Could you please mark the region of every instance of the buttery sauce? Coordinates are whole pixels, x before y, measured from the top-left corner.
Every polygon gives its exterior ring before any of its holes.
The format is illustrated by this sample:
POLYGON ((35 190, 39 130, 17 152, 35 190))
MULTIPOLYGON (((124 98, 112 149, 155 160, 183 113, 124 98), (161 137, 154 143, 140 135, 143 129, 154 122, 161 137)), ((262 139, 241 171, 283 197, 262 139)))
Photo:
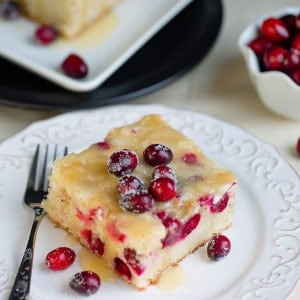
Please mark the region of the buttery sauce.
POLYGON ((169 292, 178 290, 184 287, 184 285, 186 281, 186 275, 183 268, 179 265, 177 265, 172 267, 165 272, 161 274, 155 286, 161 290, 169 292))
POLYGON ((118 277, 116 273, 104 263, 103 259, 97 255, 96 255, 92 253, 87 249, 83 247, 82 246, 77 255, 79 264, 82 270, 86 270, 95 272, 96 273, 100 276, 102 282, 113 281, 117 279, 118 277))

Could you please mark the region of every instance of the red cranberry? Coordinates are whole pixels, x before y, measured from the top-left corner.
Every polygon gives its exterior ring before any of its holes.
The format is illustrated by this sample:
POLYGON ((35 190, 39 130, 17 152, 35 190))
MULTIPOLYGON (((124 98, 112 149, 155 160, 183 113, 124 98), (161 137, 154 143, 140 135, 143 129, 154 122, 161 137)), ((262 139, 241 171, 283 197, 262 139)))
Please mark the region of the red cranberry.
POLYGON ((297 34, 292 40, 291 44, 291 48, 300 52, 300 34, 297 34))
POLYGON ((163 165, 167 164, 172 160, 173 156, 172 152, 167 146, 160 144, 154 144, 150 145, 144 150, 143 155, 144 159, 146 163, 152 166, 163 165))
POLYGON ((0 16, 5 19, 8 20, 14 20, 20 17, 21 13, 21 10, 19 4, 15 1, 5 1, 1 3, 0 4, 0 16))
POLYGON ((296 148, 296 150, 299 156, 300 156, 300 136, 297 141, 296 148))
POLYGON ((161 178, 159 178, 151 182, 149 189, 150 192, 153 196, 156 201, 165 202, 170 200, 176 196, 176 190, 175 183, 172 179, 165 177, 161 178))
POLYGON ((297 17, 296 15, 295 24, 295 26, 298 31, 300 30, 300 13, 297 17))
POLYGON ((200 221, 201 217, 202 216, 198 213, 194 215, 189 219, 185 222, 181 232, 181 238, 184 238, 188 236, 198 225, 200 221))
POLYGON ((123 149, 113 152, 108 161, 108 169, 110 173, 115 175, 116 176, 122 176, 126 174, 128 174, 134 171, 138 164, 138 158, 137 154, 133 151, 128 149, 123 149))
POLYGON ((122 197, 126 195, 135 194, 139 191, 140 191, 143 185, 143 184, 140 179, 132 175, 127 174, 119 179, 117 187, 117 189, 121 196, 122 197))
POLYGON ((42 25, 38 27, 35 33, 35 37, 38 42, 45 45, 50 43, 54 41, 57 38, 58 34, 56 28, 50 25, 42 25))
POLYGON ((164 177, 172 179, 175 183, 176 181, 176 176, 174 170, 169 167, 170 166, 162 165, 158 165, 160 166, 156 166, 153 170, 152 177, 154 180, 160 178, 164 177))
POLYGON ((133 270, 137 275, 141 275, 145 270, 145 266, 141 264, 141 263, 135 250, 134 249, 126 248, 125 248, 123 253, 126 261, 128 264, 133 270))
POLYGON ((282 42, 288 40, 289 36, 289 33, 287 28, 284 22, 277 18, 269 18, 265 20, 264 20, 261 26, 261 31, 262 35, 272 41, 277 42, 282 42))
POLYGON ((76 256, 75 252, 71 249, 67 247, 58 247, 48 253, 45 260, 46 262, 47 267, 52 270, 63 270, 69 267, 74 261, 76 256))
POLYGON ((280 18, 280 20, 284 23, 288 30, 290 34, 293 34, 295 30, 295 27, 296 19, 295 15, 289 14, 287 15, 285 15, 280 18))
POLYGON ((254 39, 248 44, 248 45, 258 57, 262 57, 266 50, 267 50, 273 47, 274 45, 274 43, 263 37, 258 37, 254 39))
POLYGON ((154 200, 151 194, 146 190, 141 190, 133 194, 129 194, 124 196, 120 198, 119 203, 121 207, 128 211, 135 213, 143 213, 149 211, 153 208, 154 204, 154 200))
POLYGON ((185 163, 188 165, 193 165, 197 163, 198 161, 196 154, 192 153, 185 153, 182 157, 182 159, 184 162, 185 163))
POLYGON ((83 60, 82 58, 75 54, 70 54, 63 62, 61 66, 62 66, 62 68, 67 75, 74 78, 79 79, 86 77, 88 73, 88 68, 86 64, 83 60))
POLYGON ((289 74, 292 79, 296 84, 300 85, 300 68, 294 70, 289 74))
POLYGON ((93 253, 97 254, 101 256, 104 254, 105 245, 103 241, 97 235, 93 234, 91 230, 87 229, 83 229, 80 233, 84 240, 88 243, 89 247, 93 253))
POLYGON ((99 276, 95 273, 91 271, 83 271, 75 274, 71 279, 69 283, 71 288, 75 290, 77 292, 84 295, 89 295, 93 294, 97 292, 100 286, 101 282, 99 276))
POLYGON ((278 46, 277 46, 266 51, 263 57, 263 60, 264 66, 266 69, 267 70, 282 70, 283 68, 283 62, 285 57, 287 53, 287 51, 285 48, 278 46))
POLYGON ((105 150, 109 150, 110 148, 110 143, 106 141, 100 141, 102 142, 98 142, 98 145, 100 149, 105 150))
POLYGON ((226 236, 222 235, 218 235, 216 236, 210 240, 207 247, 207 251, 208 257, 212 260, 217 261, 224 257, 228 255, 231 249, 231 243, 229 239, 226 236))
POLYGON ((214 204, 214 200, 215 196, 211 194, 203 195, 205 196, 200 197, 199 202, 201 206, 206 206, 209 210, 209 212, 214 213, 219 213, 223 211, 227 206, 229 199, 229 194, 227 193, 225 193, 220 200, 215 203, 214 204))
POLYGON ((292 49, 288 51, 284 58, 283 63, 283 67, 285 71, 290 71, 292 70, 300 67, 300 52, 292 49))
POLYGON ((125 277, 129 280, 131 280, 132 276, 132 274, 127 264, 122 260, 118 257, 117 256, 114 260, 114 268, 121 276, 125 277))

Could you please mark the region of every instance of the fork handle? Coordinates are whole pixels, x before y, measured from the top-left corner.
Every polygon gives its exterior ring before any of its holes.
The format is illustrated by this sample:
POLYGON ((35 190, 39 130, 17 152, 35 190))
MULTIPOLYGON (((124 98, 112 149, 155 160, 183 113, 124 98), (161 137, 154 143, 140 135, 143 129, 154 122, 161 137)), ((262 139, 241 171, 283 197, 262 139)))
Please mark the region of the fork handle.
POLYGON ((39 225, 44 215, 44 210, 39 207, 33 207, 35 214, 34 219, 30 233, 29 237, 23 257, 19 267, 11 293, 8 300, 23 300, 28 299, 30 287, 32 268, 34 249, 36 234, 39 225))

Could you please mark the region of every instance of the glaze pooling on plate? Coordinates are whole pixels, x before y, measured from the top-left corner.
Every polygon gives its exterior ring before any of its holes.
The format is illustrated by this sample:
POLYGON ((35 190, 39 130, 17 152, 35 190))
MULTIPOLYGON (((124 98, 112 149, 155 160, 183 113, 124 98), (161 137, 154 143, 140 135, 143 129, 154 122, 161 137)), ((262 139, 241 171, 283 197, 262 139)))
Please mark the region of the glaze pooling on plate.
MULTIPOLYGON (((0 209, 7 212, 0 220, 0 228, 6 228, 0 238, 0 298, 5 298, 8 294, 20 258, 24 249, 32 218, 30 211, 23 207, 22 200, 31 159, 36 142, 68 144, 70 150, 78 152, 93 142, 101 140, 109 128, 131 123, 147 113, 161 113, 167 122, 194 140, 205 152, 210 157, 237 174, 240 186, 237 198, 237 205, 233 227, 225 234, 231 238, 232 246, 231 253, 222 261, 215 263, 209 262, 206 258, 204 248, 185 259, 181 265, 187 275, 186 283, 179 291, 165 292, 155 287, 151 287, 142 293, 143 299, 181 299, 186 296, 193 299, 283 299, 290 293, 300 276, 297 267, 300 263, 299 216, 300 183, 298 175, 280 156, 274 148, 241 129, 234 126, 201 114, 154 105, 147 106, 121 106, 89 111, 65 114, 48 120, 36 123, 0 145, 0 209), (222 280, 215 280, 222 274, 222 280), (19 182, 17 189, 14 182, 19 182)), ((62 273, 49 273, 43 265, 44 254, 56 246, 64 243, 65 233, 54 227, 46 218, 41 225, 37 239, 32 284, 32 299, 78 299, 67 287, 68 279, 79 270, 78 262, 62 273)), ((141 299, 141 295, 124 284, 120 280, 103 284, 97 294, 90 299, 96 299, 100 294, 104 297, 108 295, 112 299, 141 299)))

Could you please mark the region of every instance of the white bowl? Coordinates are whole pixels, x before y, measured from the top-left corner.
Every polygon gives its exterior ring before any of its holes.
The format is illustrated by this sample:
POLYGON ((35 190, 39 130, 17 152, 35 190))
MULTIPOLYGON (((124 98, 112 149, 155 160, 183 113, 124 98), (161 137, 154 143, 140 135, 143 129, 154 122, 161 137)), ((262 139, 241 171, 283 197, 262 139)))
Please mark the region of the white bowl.
POLYGON ((247 45, 251 40, 257 36, 257 30, 261 23, 267 18, 271 16, 278 17, 288 14, 298 15, 300 8, 292 7, 288 7, 283 9, 263 15, 249 25, 242 33, 239 38, 238 43, 239 48, 242 53, 246 63, 250 77, 262 102, 272 111, 280 115, 291 119, 300 120, 300 87, 292 79, 282 72, 276 71, 269 71, 261 72, 259 66, 258 61, 254 53, 247 45))

